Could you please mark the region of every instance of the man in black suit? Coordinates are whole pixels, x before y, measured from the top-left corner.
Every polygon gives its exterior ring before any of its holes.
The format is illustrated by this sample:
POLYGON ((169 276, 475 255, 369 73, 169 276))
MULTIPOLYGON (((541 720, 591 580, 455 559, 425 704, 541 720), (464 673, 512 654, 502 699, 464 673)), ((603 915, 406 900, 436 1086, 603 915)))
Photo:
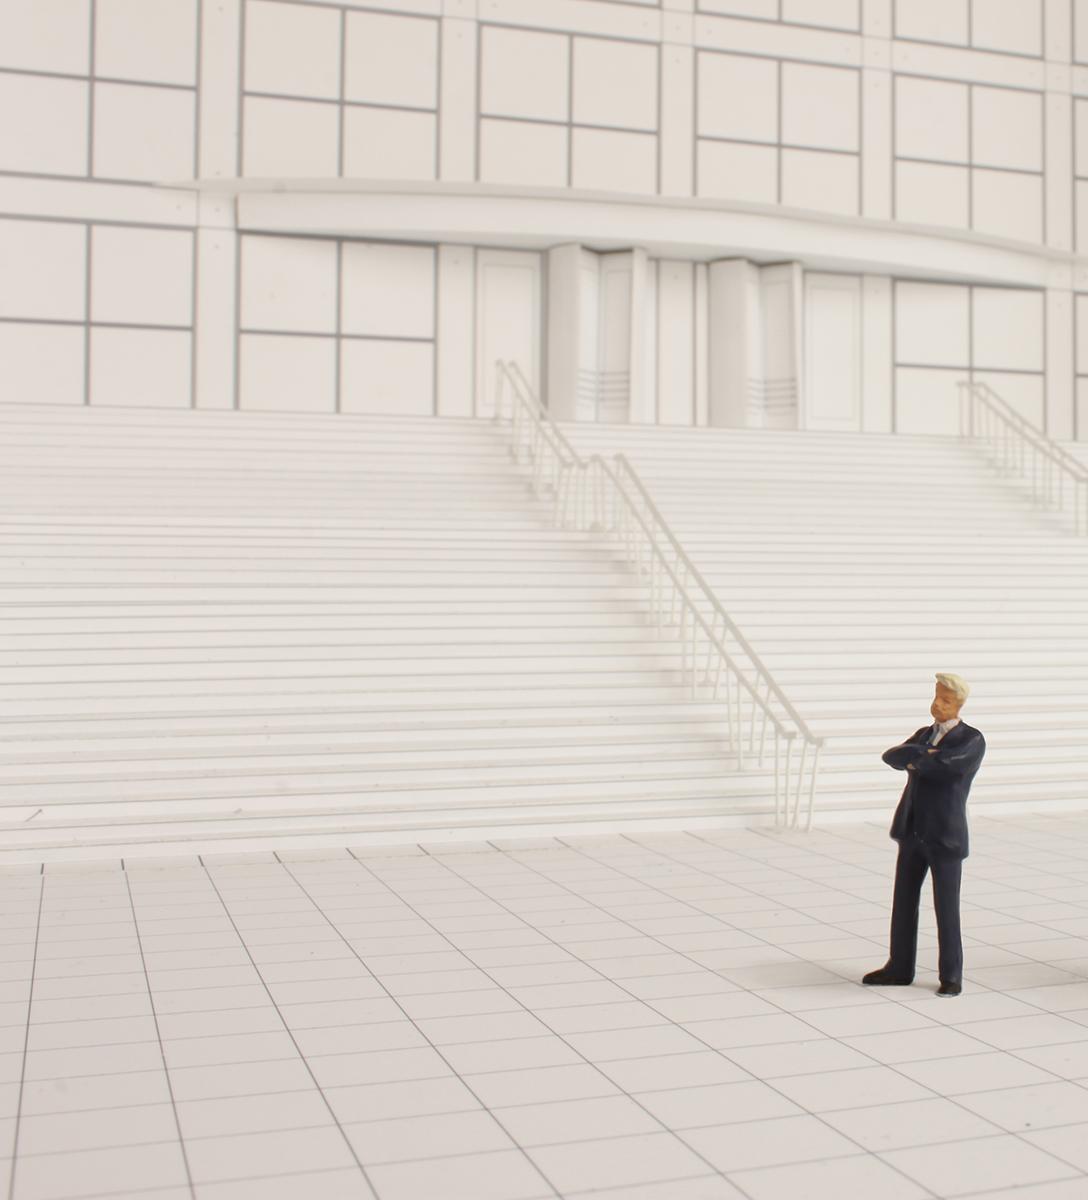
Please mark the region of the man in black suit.
POLYGON ((908 985, 914 980, 920 891, 927 872, 932 872, 939 945, 939 996, 958 996, 962 988, 962 949, 959 908, 962 861, 968 854, 966 804, 971 783, 986 750, 982 733, 959 720, 959 713, 970 691, 968 684, 956 674, 938 673, 931 713, 935 724, 918 729, 909 739, 883 753, 883 761, 909 775, 889 833, 899 844, 892 912, 889 959, 885 966, 862 977, 864 985, 908 985))

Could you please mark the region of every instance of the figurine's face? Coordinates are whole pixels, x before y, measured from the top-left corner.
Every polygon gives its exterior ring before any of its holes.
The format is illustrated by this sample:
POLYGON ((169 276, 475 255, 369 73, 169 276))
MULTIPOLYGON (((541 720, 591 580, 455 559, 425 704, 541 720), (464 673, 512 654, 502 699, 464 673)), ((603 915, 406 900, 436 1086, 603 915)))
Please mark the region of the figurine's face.
POLYGON ((963 703, 952 690, 938 683, 935 689, 935 695, 930 711, 936 722, 942 723, 958 716, 963 703))

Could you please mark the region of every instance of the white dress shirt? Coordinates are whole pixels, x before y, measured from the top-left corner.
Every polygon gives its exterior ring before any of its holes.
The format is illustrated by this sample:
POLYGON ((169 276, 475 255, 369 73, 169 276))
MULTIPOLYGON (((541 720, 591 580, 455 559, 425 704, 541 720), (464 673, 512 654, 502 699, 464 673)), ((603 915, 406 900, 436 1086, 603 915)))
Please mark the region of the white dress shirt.
POLYGON ((960 718, 954 717, 947 721, 940 723, 935 723, 937 732, 930 745, 937 746, 947 733, 960 723, 960 718))

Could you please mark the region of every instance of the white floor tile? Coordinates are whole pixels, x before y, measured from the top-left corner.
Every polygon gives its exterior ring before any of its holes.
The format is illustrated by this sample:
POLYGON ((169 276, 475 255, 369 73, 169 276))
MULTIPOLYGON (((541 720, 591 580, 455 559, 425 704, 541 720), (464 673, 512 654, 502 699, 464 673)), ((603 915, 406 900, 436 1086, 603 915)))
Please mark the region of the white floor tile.
POLYGON ((720 1049, 745 1046, 764 1045, 811 1040, 814 1032, 811 1026, 800 1019, 789 1014, 775 1014, 708 1020, 685 1023, 685 1028, 708 1045, 720 1049))
POLYGON ((702 1086, 710 1084, 734 1082, 749 1079, 748 1073, 723 1055, 713 1051, 703 1050, 697 1052, 616 1060, 600 1064, 600 1071, 630 1093, 665 1089, 702 1086))
MULTIPOLYGON (((179 1136, 173 1108, 168 1102, 134 1107, 128 1106, 52 1114, 24 1115, 19 1124, 19 1155, 33 1155, 179 1141, 179 1136)), ((10 1155, 10 1147, 4 1152, 10 1155)))
POLYGON ((810 1112, 819 1113, 880 1103, 891 1103, 931 1097, 932 1093, 928 1088, 907 1078, 899 1070, 881 1066, 832 1072, 826 1075, 812 1074, 780 1078, 775 1081, 776 1089, 810 1112))
POLYGON ((496 1118, 483 1110, 405 1117, 347 1124, 343 1126, 344 1134, 366 1169, 375 1164, 407 1161, 458 1154, 470 1154, 512 1149, 515 1145, 496 1118))
POLYGON ((487 1154, 428 1159, 417 1162, 374 1166, 368 1173, 381 1200, 420 1200, 424 1197, 440 1197, 444 1200, 534 1200, 554 1197, 554 1192, 540 1173, 521 1151, 500 1151, 487 1154))
POLYGON ((1067 1178, 1077 1174, 1076 1169, 1011 1134, 991 1137, 887 1152, 882 1156, 885 1161, 942 1197, 953 1197, 1000 1187, 1020 1186, 1067 1178))
POLYGON ((312 1087, 308 1090, 290 1091, 228 1098, 181 1101, 177 1103, 177 1119, 185 1139, 298 1129, 331 1125, 335 1121, 320 1091, 312 1087))
POLYGON ((902 1074, 939 1093, 951 1096, 1054 1081, 1054 1075, 1009 1054, 996 1052, 901 1063, 898 1068, 902 1074))
POLYGON ((854 1156, 793 1165, 781 1165, 734 1173, 732 1178, 751 1200, 842 1200, 847 1197, 879 1196, 881 1200, 920 1200, 930 1194, 891 1166, 867 1155, 854 1156))
POLYGON ((969 1036, 971 1026, 964 1026, 961 1030, 946 1027, 926 1028, 900 1032, 876 1033, 842 1038, 844 1043, 877 1062, 891 1064, 956 1055, 968 1056, 974 1053, 986 1053, 990 1049, 988 1045, 969 1036))
POLYGON ((872 1034, 897 1033, 902 1031, 937 1028, 936 1024, 910 1006, 898 1004, 892 1001, 883 1001, 879 1004, 862 1007, 853 1007, 811 1010, 804 1013, 805 1022, 831 1037, 861 1036, 872 1034))
POLYGON ((170 1092, 166 1076, 162 1069, 102 1076, 67 1077, 25 1084, 22 1091, 22 1112, 24 1116, 55 1113, 86 1112, 93 1114, 94 1109, 165 1104, 170 1103, 170 1092))
POLYGON ((872 1058, 834 1039, 821 1038, 813 1041, 758 1046, 736 1047, 727 1050, 729 1058, 757 1078, 771 1080, 784 1076, 828 1072, 860 1068, 872 1065, 872 1058))
POLYGON ((637 1134, 660 1133, 661 1125, 645 1108, 626 1096, 602 1097, 493 1109, 495 1117, 509 1132, 519 1145, 528 1147, 637 1134))
POLYGON ((1033 1130, 1023 1133, 1024 1140, 1083 1171, 1088 1171, 1088 1121, 1051 1129, 1033 1130))
POLYGON ((645 1001, 651 1008, 669 1020, 685 1024, 743 1016, 778 1015, 781 1011, 773 1002, 741 989, 726 992, 712 992, 698 995, 664 998, 652 998, 645 1001))
POLYGON ((1082 1200, 1084 1193, 1084 1177, 1078 1177, 1057 1182, 1029 1185, 1023 1187, 1005 1188, 975 1194, 971 1200, 1082 1200))
POLYGON ((675 1054, 704 1049, 705 1045, 700 1039, 675 1026, 657 1023, 647 1027, 568 1035, 566 1039, 574 1050, 589 1061, 603 1063, 616 1060, 675 1054))
POLYGON ((22 1200, 49 1200, 70 1195, 121 1194, 141 1189, 166 1188, 187 1184, 187 1176, 180 1143, 170 1143, 22 1157, 16 1162, 14 1194, 22 1200))
POLYGON ((232 1180, 266 1174, 294 1173, 323 1169, 343 1169, 354 1165, 355 1161, 342 1132, 332 1125, 323 1127, 193 1139, 186 1141, 187 1157, 194 1181, 232 1180))
POLYGON ((728 1174, 754 1168, 856 1155, 859 1153, 857 1145, 818 1118, 808 1115, 799 1115, 760 1120, 752 1119, 740 1123, 688 1130, 681 1135, 684 1141, 721 1171, 728 1174))
POLYGON ((709 1084, 637 1093, 638 1102, 669 1129, 682 1130, 790 1116, 802 1114, 801 1108, 760 1079, 737 1082, 709 1084))
POLYGON ((597 1188, 652 1183, 701 1174, 705 1169, 705 1162, 672 1133, 659 1132, 635 1137, 617 1137, 530 1149, 529 1155, 562 1194, 597 1188))
POLYGON ((344 1169, 302 1173, 225 1182, 203 1183, 195 1186, 196 1200, 250 1200, 259 1195, 262 1200, 295 1200, 302 1195, 308 1200, 372 1200, 374 1194, 358 1167, 344 1169))
POLYGON ((569 1200, 745 1200, 744 1194, 731 1183, 716 1174, 693 1178, 626 1187, 568 1193, 569 1200))
POLYGON ((1003 1050, 1020 1050, 1088 1042, 1088 1028, 1064 1016, 1048 1014, 1041 1014, 987 1021, 975 1021, 963 1027, 963 1031, 978 1040, 1003 1050))
POLYGON ((442 1047, 442 1057, 460 1074, 495 1071, 503 1071, 583 1063, 585 1058, 559 1036, 549 1035, 490 1042, 461 1043, 442 1047))
POLYGON ((870 1151, 879 1151, 968 1139, 1001 1132, 999 1128, 950 1100, 941 1097, 894 1104, 878 1104, 861 1108, 831 1111, 822 1114, 825 1121, 870 1151))
POLYGON ((324 1055, 309 1060, 309 1066, 319 1087, 425 1079, 447 1074, 449 1069, 446 1060, 430 1047, 413 1048, 338 1055, 324 1055))
POLYGON ((1088 1125, 1088 1089, 1072 1082, 1056 1082, 996 1090, 959 1096, 959 1103, 1009 1132, 1023 1132, 1076 1122, 1088 1125))
POLYGON ((622 1091, 605 1073, 590 1065, 580 1064, 492 1072, 484 1074, 465 1074, 464 1079, 466 1084, 487 1107, 496 1108, 508 1105, 517 1105, 616 1095, 622 1091))

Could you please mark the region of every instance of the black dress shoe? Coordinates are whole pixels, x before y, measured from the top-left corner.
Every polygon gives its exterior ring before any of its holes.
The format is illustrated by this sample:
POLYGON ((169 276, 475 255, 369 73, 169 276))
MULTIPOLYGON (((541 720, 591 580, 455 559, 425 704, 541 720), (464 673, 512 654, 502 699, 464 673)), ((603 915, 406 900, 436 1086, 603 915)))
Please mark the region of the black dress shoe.
POLYGON ((957 996, 961 994, 962 986, 960 981, 941 981, 941 982, 936 994, 939 996, 957 996))
POLYGON ((862 977, 862 984, 873 986, 909 986, 913 981, 913 976, 901 976, 892 971, 888 966, 868 973, 862 977))

